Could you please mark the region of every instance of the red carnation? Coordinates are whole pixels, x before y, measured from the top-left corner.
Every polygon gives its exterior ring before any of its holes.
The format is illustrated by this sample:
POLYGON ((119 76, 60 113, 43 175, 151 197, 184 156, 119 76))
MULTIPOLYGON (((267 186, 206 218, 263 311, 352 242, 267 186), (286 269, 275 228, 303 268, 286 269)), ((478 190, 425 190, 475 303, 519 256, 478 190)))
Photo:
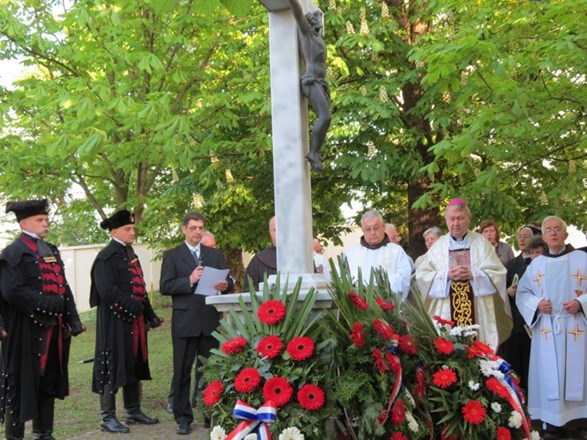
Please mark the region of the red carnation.
POLYGON ((266 401, 271 400, 278 407, 285 405, 291 398, 293 392, 293 388, 289 383, 286 378, 280 377, 271 377, 265 384, 263 388, 263 394, 266 401))
POLYGON ((363 310, 367 310, 369 308, 367 303, 362 297, 358 296, 355 292, 352 291, 348 293, 348 294, 355 306, 363 310))
POLYGON ((377 332, 385 339, 389 340, 393 338, 394 334, 394 330, 392 326, 383 321, 378 319, 374 319, 373 324, 374 327, 377 332))
POLYGON ((473 342, 473 346, 468 346, 467 348, 468 358, 470 359, 476 356, 480 357, 487 356, 493 356, 494 352, 490 345, 481 342, 481 341, 476 340, 473 342))
POLYGON ((262 338, 259 342, 257 348, 257 352, 262 356, 271 359, 279 355, 283 347, 283 343, 278 335, 270 335, 262 338))
POLYGON ((378 305, 379 305, 381 309, 385 311, 389 310, 393 310, 395 309, 395 305, 387 302, 381 298, 377 296, 376 301, 378 305))
POLYGON ((237 391, 243 393, 247 393, 253 390, 259 385, 261 381, 261 377, 257 369, 253 368, 245 368, 236 376, 234 386, 237 391))
POLYGON ((235 338, 228 340, 222 344, 221 349, 224 353, 229 354, 235 354, 241 352, 247 343, 247 341, 244 337, 240 336, 235 338))
POLYGON ((312 384, 306 384, 298 391, 297 396, 298 401, 301 407, 309 411, 314 411, 320 409, 323 405, 325 401, 325 395, 323 390, 319 386, 312 384))
POLYGON ((405 405, 403 401, 401 400, 396 400, 392 408, 391 413, 391 420, 394 424, 399 425, 403 423, 405 418, 405 405))
POLYGON ((438 387, 443 389, 447 388, 453 384, 457 382, 457 376, 453 369, 447 368, 440 368, 433 376, 433 384, 438 387))
POLYGON ((436 340, 434 345, 437 351, 440 353, 448 355, 452 354, 454 350, 454 346, 453 342, 442 337, 438 337, 436 340))
POLYGON ((411 356, 415 355, 417 349, 415 341, 408 335, 402 335, 399 339, 399 348, 405 353, 411 356))
POLYGON ((294 361, 301 361, 305 360, 309 358, 313 355, 315 345, 313 340, 310 337, 304 336, 302 337, 295 337, 288 343, 287 348, 288 353, 294 361))
POLYGON ((381 374, 385 373, 386 369, 385 362, 384 364, 382 353, 380 349, 379 348, 375 348, 372 353, 372 357, 376 358, 375 359, 375 365, 381 374))
POLYGON ((390 440, 408 440, 406 436, 406 435, 401 432, 395 432, 390 438, 390 440))
POLYGON ((464 418, 464 420, 472 424, 479 424, 483 422, 485 418, 486 414, 485 408, 483 406, 479 401, 475 400, 471 400, 462 407, 462 411, 464 418))
POLYGON ((359 322, 357 322, 353 324, 353 325, 351 333, 351 338, 356 347, 360 347, 363 346, 364 342, 364 333, 363 324, 359 322))
POLYGON ((455 323, 453 320, 446 320, 437 315, 436 315, 432 318, 436 321, 442 326, 447 325, 451 327, 454 327, 455 323))
POLYGON ((206 405, 211 407, 219 401, 223 391, 223 386, 221 381, 215 380, 209 384, 206 388, 204 392, 203 401, 206 405))
POLYGON ((284 318, 286 313, 286 309, 285 305, 281 302, 277 300, 268 300, 259 307, 257 314, 261 322, 265 324, 271 325, 275 324, 279 322, 284 318))
POLYGON ((506 399, 510 396, 507 390, 504 385, 502 385, 495 377, 491 377, 487 379, 485 383, 487 388, 501 397, 506 399))

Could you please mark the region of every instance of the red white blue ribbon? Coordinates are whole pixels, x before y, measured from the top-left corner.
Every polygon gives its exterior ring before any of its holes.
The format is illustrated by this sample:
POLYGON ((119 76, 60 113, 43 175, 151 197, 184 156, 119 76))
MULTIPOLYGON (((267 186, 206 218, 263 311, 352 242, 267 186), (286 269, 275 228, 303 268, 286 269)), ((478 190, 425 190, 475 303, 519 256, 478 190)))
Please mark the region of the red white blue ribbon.
POLYGON ((272 401, 265 402, 262 406, 257 409, 239 399, 236 403, 233 413, 234 418, 243 420, 224 440, 241 440, 251 433, 257 433, 257 440, 272 440, 268 424, 276 422, 276 415, 277 409, 272 401))
POLYGON ((402 390, 403 380, 403 375, 401 366, 401 362, 399 360, 399 356, 396 354, 397 350, 397 346, 388 347, 388 351, 393 357, 398 359, 398 371, 396 376, 396 380, 391 391, 387 409, 385 413, 385 418, 382 422, 382 424, 386 421, 389 415, 394 404, 398 398, 402 390))
POLYGON ((507 399, 514 410, 520 414, 522 421, 522 425, 527 438, 531 439, 531 424, 523 409, 524 399, 523 395, 519 392, 518 388, 511 377, 512 371, 510 364, 500 357, 495 355, 492 360, 497 362, 499 366, 499 371, 503 373, 504 377, 496 379, 504 386, 508 393, 507 399))

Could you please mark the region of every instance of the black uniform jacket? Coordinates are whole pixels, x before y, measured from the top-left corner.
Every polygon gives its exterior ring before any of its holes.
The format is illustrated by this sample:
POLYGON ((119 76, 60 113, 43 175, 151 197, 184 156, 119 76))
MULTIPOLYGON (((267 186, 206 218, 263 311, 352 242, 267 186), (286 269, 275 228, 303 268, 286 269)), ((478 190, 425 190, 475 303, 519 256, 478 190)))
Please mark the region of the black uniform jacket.
POLYGON ((41 355, 45 352, 47 341, 47 328, 57 324, 59 315, 62 315, 62 325, 68 329, 63 332, 61 368, 57 375, 54 397, 62 399, 68 394, 68 363, 70 343, 70 328, 77 334, 80 330, 81 324, 72 292, 63 274, 63 264, 58 250, 54 245, 47 243, 56 259, 49 264, 59 274, 55 279, 57 283, 65 288, 64 295, 42 293, 41 269, 35 252, 19 237, 0 254, 0 302, 5 328, 8 333, 8 339, 3 342, 0 368, 0 419, 4 414, 4 409, 7 405, 14 410, 21 422, 36 417, 41 355))
MULTIPOLYGON (((187 245, 184 243, 179 246, 165 252, 163 256, 160 283, 160 292, 164 295, 171 295, 173 304, 172 323, 172 337, 196 337, 202 335, 210 336, 219 326, 220 313, 213 307, 205 304, 205 296, 194 293, 198 283, 192 286, 189 280, 190 275, 196 267, 196 262, 187 245)), ((200 245, 200 257, 204 265, 218 269, 224 269, 228 268, 223 254, 218 249, 200 245)), ((231 293, 233 286, 233 279, 227 276, 228 287, 223 293, 231 293)))
POLYGON ((96 341, 92 386, 92 391, 100 394, 104 393, 104 388, 107 384, 114 390, 136 381, 151 379, 148 359, 135 358, 133 340, 133 321, 143 314, 147 326, 157 327, 159 321, 152 308, 147 295, 141 302, 133 297, 133 277, 130 264, 136 256, 131 247, 112 240, 109 244, 97 254, 91 270, 90 307, 97 306, 97 318, 96 341))

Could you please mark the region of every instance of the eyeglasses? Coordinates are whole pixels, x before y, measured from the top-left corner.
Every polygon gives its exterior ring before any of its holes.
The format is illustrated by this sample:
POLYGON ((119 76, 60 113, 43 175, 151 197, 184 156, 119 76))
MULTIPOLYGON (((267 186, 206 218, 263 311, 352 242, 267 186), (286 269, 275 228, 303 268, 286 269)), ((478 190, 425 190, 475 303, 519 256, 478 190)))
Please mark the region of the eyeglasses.
POLYGON ((190 232, 194 232, 198 230, 199 230, 203 231, 204 229, 203 227, 197 226, 190 226, 192 227, 187 227, 187 228, 190 232))
POLYGON ((382 229, 381 228, 380 226, 375 226, 371 227, 366 227, 362 228, 363 232, 368 233, 373 232, 377 232, 382 229))
POLYGON ((548 227, 544 229, 544 233, 549 233, 553 232, 555 233, 559 233, 563 231, 563 228, 559 226, 555 227, 548 227))

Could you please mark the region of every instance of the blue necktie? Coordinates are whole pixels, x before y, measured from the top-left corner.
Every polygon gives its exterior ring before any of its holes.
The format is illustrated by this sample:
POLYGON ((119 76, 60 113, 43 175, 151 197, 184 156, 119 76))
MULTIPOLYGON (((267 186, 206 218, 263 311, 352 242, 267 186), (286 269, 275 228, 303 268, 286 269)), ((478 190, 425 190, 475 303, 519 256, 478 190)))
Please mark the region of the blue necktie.
POLYGON ((192 254, 197 264, 201 263, 200 262, 200 261, 197 249, 193 249, 192 254))

